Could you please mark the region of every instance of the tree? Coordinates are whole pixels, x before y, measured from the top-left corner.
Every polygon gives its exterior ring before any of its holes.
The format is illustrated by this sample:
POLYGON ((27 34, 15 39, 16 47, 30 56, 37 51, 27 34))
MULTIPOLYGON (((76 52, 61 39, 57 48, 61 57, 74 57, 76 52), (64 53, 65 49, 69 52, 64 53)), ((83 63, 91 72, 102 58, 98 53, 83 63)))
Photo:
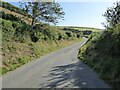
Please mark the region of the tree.
POLYGON ((107 27, 107 28, 110 27, 116 26, 115 25, 120 23, 120 1, 113 4, 115 5, 115 6, 108 8, 104 15, 102 16, 105 16, 107 21, 107 25, 104 26, 107 27))
POLYGON ((65 13, 64 14, 63 10, 58 3, 52 2, 28 2, 26 3, 20 3, 21 8, 25 11, 32 16, 32 23, 31 24, 32 26, 38 21, 44 22, 51 23, 55 24, 59 22, 57 21, 62 18, 62 19, 65 17, 63 17, 65 13))

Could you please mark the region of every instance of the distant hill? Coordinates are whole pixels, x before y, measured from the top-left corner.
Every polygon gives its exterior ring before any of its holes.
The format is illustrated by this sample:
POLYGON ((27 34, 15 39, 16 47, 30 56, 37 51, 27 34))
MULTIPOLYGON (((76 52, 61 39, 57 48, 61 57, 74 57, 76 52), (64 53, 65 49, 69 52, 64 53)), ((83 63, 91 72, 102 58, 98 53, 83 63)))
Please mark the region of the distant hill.
POLYGON ((70 26, 56 26, 59 28, 64 29, 65 28, 78 30, 83 31, 90 30, 94 32, 96 32, 103 31, 101 29, 88 27, 82 27, 70 26))

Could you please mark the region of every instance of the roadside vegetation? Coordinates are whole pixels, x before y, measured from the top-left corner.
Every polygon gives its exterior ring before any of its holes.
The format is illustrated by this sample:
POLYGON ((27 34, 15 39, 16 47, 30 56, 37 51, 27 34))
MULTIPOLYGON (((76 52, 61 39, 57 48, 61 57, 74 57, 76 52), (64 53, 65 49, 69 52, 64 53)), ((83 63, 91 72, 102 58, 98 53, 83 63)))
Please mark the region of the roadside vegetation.
MULTIPOLYGON (((0 19, 1 25, 2 23, 2 28, 0 28, 0 32, 3 32, 1 33, 0 34, 0 38, 2 42, 0 42, 0 48, 2 45, 2 53, 1 52, 2 55, 2 66, 0 66, 0 72, 3 74, 7 72, 11 71, 30 61, 40 57, 51 52, 66 46, 77 42, 81 40, 81 37, 78 38, 76 34, 70 31, 59 30, 55 25, 54 27, 47 23, 38 21, 36 21, 35 17, 31 24, 28 24, 23 20, 19 17, 14 15, 15 14, 6 13, 5 11, 1 11, 2 16, 0 19)), ((35 13, 31 15, 32 19, 34 17, 35 13)), ((56 20, 54 20, 55 22, 51 21, 55 24, 56 20)), ((36 5, 37 5, 36 3, 32 3, 36 5)), ((16 8, 15 6, 12 7, 16 8)), ((45 6, 47 3, 45 4, 44 2, 45 6)), ((55 11, 58 12, 60 11, 55 11)), ((53 19, 48 19, 51 20, 53 19)), ((10 4, 9 6, 11 6, 10 4)), ((59 8, 58 6, 57 8, 59 8)), ((15 11, 14 9, 13 11, 15 11)), ((1 51, 0 49, 0 53, 1 51)), ((22 15, 22 12, 21 13, 22 15)))
POLYGON ((82 27, 68 26, 57 26, 60 30, 69 31, 75 33, 76 33, 77 37, 79 38, 80 37, 84 37, 88 38, 91 33, 98 32, 102 32, 102 30, 100 29, 87 27, 82 27))
POLYGON ((11 12, 15 12, 19 14, 24 15, 24 18, 26 16, 30 18, 31 18, 31 15, 26 12, 23 10, 17 7, 12 5, 7 2, 2 2, 0 5, 1 8, 5 8, 6 10, 10 10, 11 12))
POLYGON ((33 27, 35 29, 33 30, 31 26, 24 23, 18 21, 14 21, 10 20, 0 19, 2 22, 2 56, 3 62, 2 73, 5 73, 9 71, 13 70, 18 67, 30 61, 43 55, 58 49, 74 43, 81 40, 79 39, 81 38, 77 38, 75 33, 69 32, 61 31, 56 28, 54 28, 46 24, 38 24, 33 27))
POLYGON ((120 2, 116 2, 114 6, 110 8, 108 8, 104 15, 106 17, 107 23, 105 23, 106 30, 105 28, 104 32, 98 32, 91 34, 88 40, 84 46, 79 50, 78 58, 87 64, 91 67, 98 73, 101 78, 111 85, 111 87, 115 88, 115 90, 120 90, 120 58, 120 16, 120 2))

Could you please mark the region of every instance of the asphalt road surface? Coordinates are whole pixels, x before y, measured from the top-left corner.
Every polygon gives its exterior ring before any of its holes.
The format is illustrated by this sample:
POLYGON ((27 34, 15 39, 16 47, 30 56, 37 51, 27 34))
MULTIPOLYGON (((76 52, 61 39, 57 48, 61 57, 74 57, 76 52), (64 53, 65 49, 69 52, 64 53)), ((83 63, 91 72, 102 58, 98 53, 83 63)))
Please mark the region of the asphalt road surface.
POLYGON ((2 84, 3 88, 111 88, 105 82, 100 79, 99 78, 97 74, 89 67, 85 64, 79 60, 77 58, 78 51, 79 49, 87 40, 88 39, 84 38, 83 41, 61 49, 57 51, 53 52, 48 55, 41 57, 41 58, 28 63, 20 67, 15 70, 4 75, 3 74, 2 81, 3 79, 2 84))

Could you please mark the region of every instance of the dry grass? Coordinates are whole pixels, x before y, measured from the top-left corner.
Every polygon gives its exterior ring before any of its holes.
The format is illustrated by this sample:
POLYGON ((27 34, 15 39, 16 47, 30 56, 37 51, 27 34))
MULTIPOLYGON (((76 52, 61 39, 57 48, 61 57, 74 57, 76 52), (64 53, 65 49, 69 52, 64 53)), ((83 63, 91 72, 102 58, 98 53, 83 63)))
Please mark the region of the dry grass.
POLYGON ((3 11, 7 14, 11 14, 18 17, 22 20, 28 24, 31 24, 32 20, 33 19, 29 18, 28 17, 15 12, 9 10, 2 7, 0 7, 0 11, 3 11))
POLYGON ((51 52, 67 46, 68 46, 77 42, 79 42, 83 39, 77 39, 73 40, 69 40, 71 41, 66 40, 56 41, 42 41, 35 43, 31 42, 27 44, 28 43, 18 43, 14 42, 10 43, 6 43, 3 48, 3 60, 2 73, 5 73, 13 70, 28 62, 37 58, 41 58, 40 57, 47 54, 51 52))

